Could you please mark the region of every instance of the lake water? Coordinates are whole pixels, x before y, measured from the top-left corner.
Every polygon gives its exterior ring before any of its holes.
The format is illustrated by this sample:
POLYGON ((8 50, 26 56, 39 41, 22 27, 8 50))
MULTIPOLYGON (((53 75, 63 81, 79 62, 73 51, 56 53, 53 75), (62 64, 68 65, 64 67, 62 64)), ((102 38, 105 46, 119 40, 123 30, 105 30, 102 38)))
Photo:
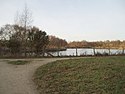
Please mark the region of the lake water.
MULTIPOLYGON (((94 49, 89 48, 91 49, 85 48, 78 48, 77 50, 77 54, 78 56, 83 55, 94 55, 93 50, 94 49)), ((76 49, 68 49, 65 51, 59 51, 59 55, 62 56, 76 56, 76 49)), ((95 49, 96 54, 98 52, 102 54, 103 53, 109 53, 109 50, 107 49, 95 49)), ((116 49, 110 49, 111 54, 117 54, 122 53, 122 50, 116 49)), ((58 52, 50 52, 52 55, 57 56, 58 56, 58 52)), ((124 51, 124 53, 125 53, 125 52, 124 51)))

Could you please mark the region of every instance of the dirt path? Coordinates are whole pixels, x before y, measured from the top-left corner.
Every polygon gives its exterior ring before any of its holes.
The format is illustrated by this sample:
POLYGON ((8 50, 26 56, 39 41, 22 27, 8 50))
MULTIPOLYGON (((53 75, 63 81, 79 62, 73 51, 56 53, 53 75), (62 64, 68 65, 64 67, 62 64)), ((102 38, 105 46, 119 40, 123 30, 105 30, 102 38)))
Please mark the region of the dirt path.
POLYGON ((8 64, 7 65, 6 60, 0 60, 0 94, 38 94, 38 91, 37 91, 35 86, 32 80, 32 78, 33 74, 38 67, 44 64, 57 60, 60 60, 58 59, 28 59, 32 61, 31 63, 24 65, 14 65, 8 64))

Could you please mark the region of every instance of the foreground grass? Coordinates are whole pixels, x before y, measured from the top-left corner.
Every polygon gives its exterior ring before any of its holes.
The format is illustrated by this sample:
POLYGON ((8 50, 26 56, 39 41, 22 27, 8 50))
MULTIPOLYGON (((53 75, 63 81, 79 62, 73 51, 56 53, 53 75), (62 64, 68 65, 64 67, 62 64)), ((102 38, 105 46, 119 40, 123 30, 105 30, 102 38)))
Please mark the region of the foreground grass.
POLYGON ((40 92, 40 94, 125 94, 125 57, 104 57, 100 58, 90 58, 65 60, 53 62, 48 64, 44 65, 37 69, 34 76, 34 80, 37 85, 40 92))
POLYGON ((14 61, 8 61, 8 64, 19 65, 23 65, 29 63, 29 61, 23 60, 18 60, 14 61))

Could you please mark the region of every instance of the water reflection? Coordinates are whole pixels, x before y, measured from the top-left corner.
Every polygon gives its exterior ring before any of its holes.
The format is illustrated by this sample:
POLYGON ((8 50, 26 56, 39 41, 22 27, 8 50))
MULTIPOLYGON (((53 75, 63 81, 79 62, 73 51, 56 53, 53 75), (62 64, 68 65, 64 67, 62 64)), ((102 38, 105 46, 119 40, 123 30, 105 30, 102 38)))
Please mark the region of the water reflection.
MULTIPOLYGON (((77 50, 77 54, 78 56, 85 55, 94 55, 93 49, 89 48, 91 49, 85 48, 78 48, 77 50)), ((76 56, 76 49, 68 49, 65 51, 59 51, 59 55, 62 56, 76 56)), ((101 53, 99 54, 109 53, 109 50, 107 49, 95 49, 95 53, 101 53)), ((110 49, 110 53, 111 55, 114 54, 121 54, 122 52, 122 50, 116 49, 110 49)), ((49 52, 54 56, 58 56, 58 52, 49 52)))

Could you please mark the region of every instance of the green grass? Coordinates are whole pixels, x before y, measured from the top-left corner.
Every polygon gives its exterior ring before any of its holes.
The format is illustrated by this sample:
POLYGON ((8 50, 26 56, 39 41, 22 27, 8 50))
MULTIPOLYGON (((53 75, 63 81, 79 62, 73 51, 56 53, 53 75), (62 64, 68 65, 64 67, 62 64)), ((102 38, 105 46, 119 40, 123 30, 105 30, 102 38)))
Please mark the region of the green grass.
POLYGON ((23 65, 29 63, 29 61, 23 60, 18 60, 14 61, 8 61, 8 64, 19 65, 23 65))
POLYGON ((102 57, 98 58, 91 58, 77 59, 63 60, 50 63, 47 64, 42 66, 37 69, 34 75, 34 80, 38 87, 40 94, 125 94, 125 57, 102 57))

